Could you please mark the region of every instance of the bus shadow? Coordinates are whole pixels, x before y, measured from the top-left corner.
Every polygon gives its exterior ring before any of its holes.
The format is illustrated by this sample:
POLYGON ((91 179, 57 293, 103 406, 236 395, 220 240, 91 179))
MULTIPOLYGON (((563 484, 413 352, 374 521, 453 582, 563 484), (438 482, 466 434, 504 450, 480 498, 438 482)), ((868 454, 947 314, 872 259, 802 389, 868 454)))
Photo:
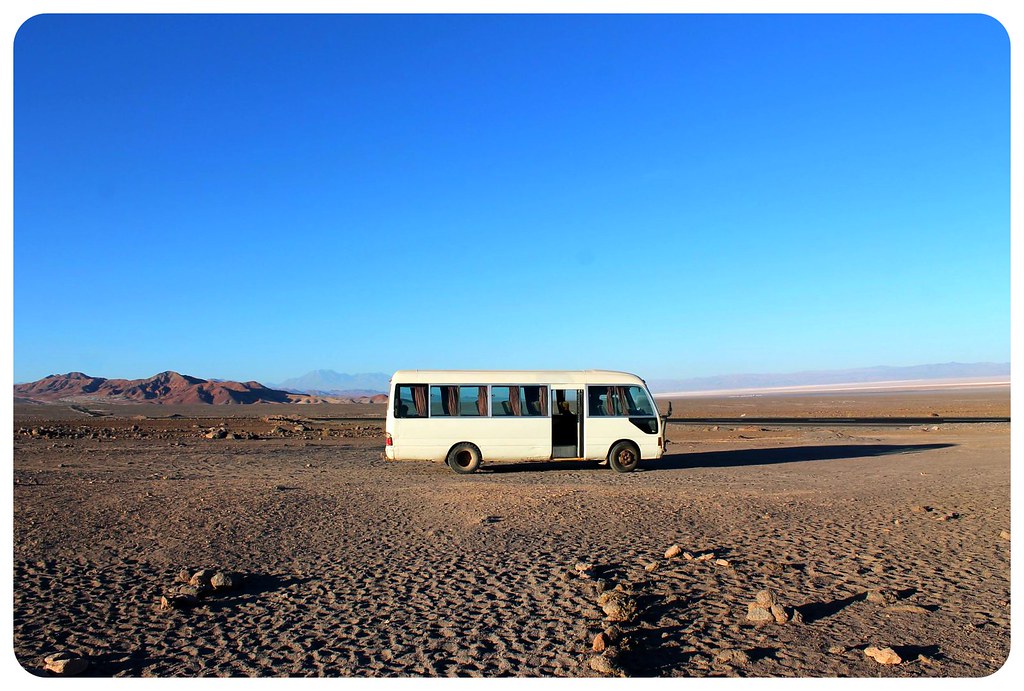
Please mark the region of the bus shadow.
MULTIPOLYGON (((849 444, 743 449, 670 454, 656 460, 642 461, 638 471, 656 471, 698 468, 715 468, 769 465, 796 462, 837 460, 895 455, 912 454, 957 446, 949 443, 933 443, 929 444, 849 444)), ((481 468, 481 472, 499 473, 595 470, 609 470, 607 464, 600 465, 595 461, 534 461, 530 462, 504 462, 492 464, 485 463, 481 468)))
POLYGON ((674 469, 738 467, 754 465, 767 465, 796 462, 839 460, 846 459, 911 454, 952 447, 956 445, 947 443, 925 444, 849 444, 727 450, 665 455, 661 459, 642 462, 641 467, 651 470, 670 470, 674 469))

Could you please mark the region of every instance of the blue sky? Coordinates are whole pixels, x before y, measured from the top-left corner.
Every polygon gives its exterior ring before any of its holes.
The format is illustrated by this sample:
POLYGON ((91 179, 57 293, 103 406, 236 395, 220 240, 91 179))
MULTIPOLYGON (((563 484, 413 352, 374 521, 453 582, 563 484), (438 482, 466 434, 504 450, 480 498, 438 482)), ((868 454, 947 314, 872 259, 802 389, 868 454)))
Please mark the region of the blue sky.
POLYGON ((986 16, 341 16, 39 16, 24 24, 15 41, 14 380, 76 370, 107 377, 144 377, 169 368, 198 376, 274 382, 318 367, 353 372, 419 368, 614 368, 656 378, 959 361, 1010 360, 1009 43, 1002 26, 986 16))

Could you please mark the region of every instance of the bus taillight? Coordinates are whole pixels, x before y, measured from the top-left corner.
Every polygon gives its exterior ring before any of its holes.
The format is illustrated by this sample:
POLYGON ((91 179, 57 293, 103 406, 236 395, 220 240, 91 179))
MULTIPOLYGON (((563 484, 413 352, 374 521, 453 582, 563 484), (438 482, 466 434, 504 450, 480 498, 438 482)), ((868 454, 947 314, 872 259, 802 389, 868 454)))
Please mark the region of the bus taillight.
POLYGON ((393 444, 393 440, 391 434, 387 433, 389 434, 386 434, 386 446, 392 446, 393 444))

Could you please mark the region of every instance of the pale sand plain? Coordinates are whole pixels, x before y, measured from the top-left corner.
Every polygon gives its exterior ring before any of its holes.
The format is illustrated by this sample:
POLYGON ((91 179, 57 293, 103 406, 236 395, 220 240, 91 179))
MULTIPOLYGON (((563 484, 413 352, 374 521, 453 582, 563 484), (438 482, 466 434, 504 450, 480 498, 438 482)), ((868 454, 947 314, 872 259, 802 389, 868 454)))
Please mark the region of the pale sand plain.
MULTIPOLYGON (((671 426, 669 454, 629 475, 582 463, 492 464, 471 476, 457 476, 439 463, 383 461, 381 423, 335 423, 326 418, 381 413, 372 406, 230 406, 179 411, 163 406, 87 406, 101 418, 58 406, 14 407, 14 653, 25 668, 40 675, 45 655, 66 649, 90 661, 86 676, 600 676, 591 667, 593 637, 609 624, 596 600, 596 579, 622 586, 639 606, 635 619, 619 625, 633 643, 617 662, 634 676, 984 676, 998 669, 1009 653, 1010 631, 1010 437, 1008 424, 879 427, 736 425, 671 426), (191 611, 161 610, 159 600, 182 568, 218 567, 248 574, 241 588, 208 597, 191 611), (757 625, 747 620, 748 604, 766 586, 804 623, 757 625), (884 666, 863 654, 868 646, 891 647, 903 662, 884 666), (202 433, 219 425, 260 439, 205 439, 202 433), (886 587, 899 599, 892 604, 870 601, 867 591, 886 587), (706 561, 663 555, 674 544, 706 561), (594 578, 579 578, 575 563, 593 563, 594 578), (260 419, 273 414, 306 419, 294 422, 260 419)), ((675 416, 1009 415, 1008 391, 992 392, 733 398, 675 401, 675 416)))

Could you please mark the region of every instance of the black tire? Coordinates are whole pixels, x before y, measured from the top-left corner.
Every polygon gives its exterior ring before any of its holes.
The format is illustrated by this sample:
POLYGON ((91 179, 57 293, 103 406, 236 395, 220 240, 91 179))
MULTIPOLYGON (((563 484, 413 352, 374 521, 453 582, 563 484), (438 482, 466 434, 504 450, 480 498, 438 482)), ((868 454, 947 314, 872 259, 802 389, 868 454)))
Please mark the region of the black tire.
POLYGON ((481 464, 481 455, 479 450, 475 445, 468 443, 459 443, 452 448, 449 453, 446 460, 447 465, 455 472, 459 474, 465 474, 472 473, 478 470, 481 464))
POLYGON ((611 449, 609 453, 608 459, 610 467, 617 472, 624 473, 631 472, 637 468, 640 460, 640 454, 638 448, 631 442, 623 441, 615 444, 611 449))

